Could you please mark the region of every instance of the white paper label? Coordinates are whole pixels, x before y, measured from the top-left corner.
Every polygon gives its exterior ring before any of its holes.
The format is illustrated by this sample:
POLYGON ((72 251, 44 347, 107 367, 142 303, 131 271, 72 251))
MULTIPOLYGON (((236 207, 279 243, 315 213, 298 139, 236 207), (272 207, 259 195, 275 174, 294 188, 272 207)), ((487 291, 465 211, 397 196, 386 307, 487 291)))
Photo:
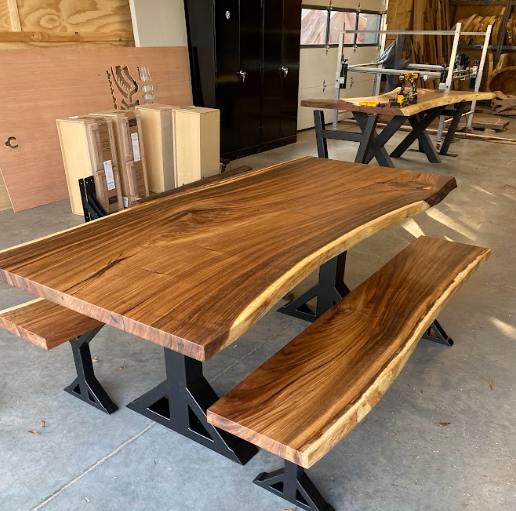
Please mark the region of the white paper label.
POLYGON ((125 197, 124 195, 123 200, 123 206, 125 209, 129 208, 129 201, 128 197, 125 197))
POLYGON ((138 133, 133 133, 131 134, 133 153, 134 161, 137 162, 141 160, 140 150, 139 146, 139 142, 138 133))
POLYGON ((112 164, 112 160, 108 160, 103 163, 106 179, 108 191, 110 191, 116 188, 113 170, 112 164))

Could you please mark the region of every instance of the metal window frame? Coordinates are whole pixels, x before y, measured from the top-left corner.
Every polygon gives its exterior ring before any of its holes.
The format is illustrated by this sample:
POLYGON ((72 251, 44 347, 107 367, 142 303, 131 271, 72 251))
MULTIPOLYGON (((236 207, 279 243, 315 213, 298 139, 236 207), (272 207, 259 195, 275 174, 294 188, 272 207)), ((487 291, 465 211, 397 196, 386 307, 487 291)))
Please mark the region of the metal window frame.
MULTIPOLYGON (((377 15, 379 18, 379 26, 382 27, 382 22, 387 13, 386 10, 377 11, 373 10, 357 8, 356 9, 339 7, 315 5, 303 5, 301 9, 312 10, 326 11, 327 13, 325 43, 315 44, 300 44, 300 49, 317 49, 324 48, 328 50, 331 48, 338 48, 341 43, 330 43, 329 41, 331 14, 333 12, 347 12, 356 14, 355 25, 355 30, 358 30, 359 14, 368 14, 377 15)), ((361 48, 378 46, 379 42, 369 43, 357 44, 357 35, 355 32, 353 43, 347 43, 343 45, 346 47, 350 47, 361 48)))

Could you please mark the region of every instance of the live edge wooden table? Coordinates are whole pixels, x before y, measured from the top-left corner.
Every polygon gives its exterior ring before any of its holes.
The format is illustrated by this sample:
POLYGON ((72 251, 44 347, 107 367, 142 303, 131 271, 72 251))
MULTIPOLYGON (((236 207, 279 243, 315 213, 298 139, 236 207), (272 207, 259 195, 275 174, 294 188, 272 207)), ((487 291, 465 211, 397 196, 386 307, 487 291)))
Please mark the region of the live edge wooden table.
MULTIPOLYGON (((332 306, 346 291, 343 281, 345 251, 363 239, 405 218, 421 212, 440 202, 457 184, 451 177, 307 157, 267 168, 234 175, 222 175, 174 191, 169 195, 90 223, 0 252, 0 277, 7 283, 165 347, 166 380, 128 407, 243 465, 257 452, 255 447, 213 427, 206 421, 206 409, 219 399, 202 374, 202 363, 233 343, 295 286, 317 268, 321 266, 321 281, 314 291, 318 298, 317 316, 332 306)), ((304 314, 299 303, 283 312, 304 314)))
POLYGON ((377 102, 388 105, 390 99, 397 95, 397 90, 378 96, 328 100, 308 99, 301 102, 302 106, 316 108, 314 115, 318 156, 322 158, 328 158, 327 139, 332 139, 359 142, 355 163, 368 163, 375 157, 379 165, 394 168, 390 156, 398 158, 417 140, 419 144, 419 150, 425 153, 430 163, 441 163, 439 155, 425 130, 441 114, 451 115, 452 119, 440 151, 440 155, 446 155, 463 113, 467 102, 492 99, 496 96, 492 93, 478 93, 466 91, 447 91, 418 89, 418 102, 401 108, 387 106, 383 107, 359 106, 365 102, 377 102), (326 129, 323 108, 351 112, 362 133, 326 129), (385 145, 407 120, 413 129, 390 155, 386 152, 385 145), (381 132, 377 132, 377 125, 380 115, 393 116, 381 132), (455 109, 448 108, 455 105, 455 109))

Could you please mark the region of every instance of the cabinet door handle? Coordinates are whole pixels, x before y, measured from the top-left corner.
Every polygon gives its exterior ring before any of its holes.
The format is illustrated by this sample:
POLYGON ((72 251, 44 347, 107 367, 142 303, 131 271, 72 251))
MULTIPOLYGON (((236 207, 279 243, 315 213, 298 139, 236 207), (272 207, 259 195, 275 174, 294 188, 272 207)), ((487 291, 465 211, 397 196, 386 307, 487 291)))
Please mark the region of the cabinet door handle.
POLYGON ((241 70, 236 74, 238 74, 243 84, 245 82, 246 76, 247 73, 245 71, 241 70))
POLYGON ((282 74, 283 72, 283 77, 287 77, 287 76, 289 72, 289 68, 285 66, 282 66, 281 69, 282 74))

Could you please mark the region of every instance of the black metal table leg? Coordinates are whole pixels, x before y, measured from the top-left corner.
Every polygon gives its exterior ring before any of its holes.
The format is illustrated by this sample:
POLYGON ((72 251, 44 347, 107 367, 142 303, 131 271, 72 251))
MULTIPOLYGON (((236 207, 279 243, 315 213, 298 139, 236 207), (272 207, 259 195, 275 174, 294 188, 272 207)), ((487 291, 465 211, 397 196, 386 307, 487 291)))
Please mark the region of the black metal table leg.
POLYGON ((95 376, 93 366, 89 344, 100 330, 101 326, 70 341, 77 373, 77 377, 71 385, 64 389, 67 392, 94 407, 108 414, 115 412, 118 408, 112 401, 95 376))
MULTIPOLYGON (((405 121, 407 117, 397 116, 390 120, 383 130, 379 134, 374 129, 366 155, 361 162, 367 164, 374 158, 377 160, 378 165, 386 167, 394 168, 393 163, 385 147, 386 144, 398 130, 405 121)), ((353 115, 359 127, 364 134, 367 124, 368 118, 368 114, 360 112, 354 112, 353 115)), ((377 121, 379 116, 375 116, 377 121)))
POLYGON ((440 158, 426 131, 426 130, 430 125, 441 113, 446 107, 442 106, 431 109, 426 114, 422 115, 417 114, 409 117, 408 119, 413 129, 401 143, 392 151, 390 156, 396 158, 401 157, 410 147, 416 140, 419 140, 420 148, 425 153, 429 161, 433 163, 440 163, 440 158))
POLYGON ((324 136, 325 126, 325 120, 324 111, 320 110, 314 110, 314 116, 316 137, 316 141, 318 153, 318 158, 328 158, 327 140, 324 136))
POLYGON ((325 500, 308 476, 303 468, 289 461, 285 461, 285 468, 269 473, 262 473, 257 476, 253 482, 259 486, 293 504, 298 507, 307 511, 334 511, 334 508, 329 504, 325 500))
POLYGON ((453 346, 454 342, 446 333, 440 324, 436 319, 422 337, 422 339, 429 340, 449 347, 453 346))
POLYGON ((317 284, 297 298, 279 309, 278 312, 308 321, 313 322, 328 310, 350 292, 349 288, 344 284, 344 276, 347 253, 344 252, 321 266, 319 270, 319 280, 317 284), (317 297, 317 304, 315 313, 308 307, 307 303, 317 297))
POLYGON ((355 163, 365 163, 365 160, 370 148, 373 138, 376 134, 376 125, 378 120, 378 116, 373 114, 365 114, 366 116, 362 124, 357 122, 363 134, 363 138, 359 146, 355 160, 355 163))
POLYGON ((453 138, 457 129, 466 106, 466 102, 461 102, 457 104, 457 105, 453 115, 452 121, 448 127, 447 134, 444 141, 440 151, 440 155, 447 155, 448 150, 453 140, 453 138))
POLYGON ((202 363, 172 350, 165 348, 166 380, 150 391, 128 405, 129 408, 162 425, 242 465, 246 464, 258 451, 257 447, 226 432, 219 430, 207 422, 206 412, 208 408, 218 400, 218 396, 203 376, 202 363))

